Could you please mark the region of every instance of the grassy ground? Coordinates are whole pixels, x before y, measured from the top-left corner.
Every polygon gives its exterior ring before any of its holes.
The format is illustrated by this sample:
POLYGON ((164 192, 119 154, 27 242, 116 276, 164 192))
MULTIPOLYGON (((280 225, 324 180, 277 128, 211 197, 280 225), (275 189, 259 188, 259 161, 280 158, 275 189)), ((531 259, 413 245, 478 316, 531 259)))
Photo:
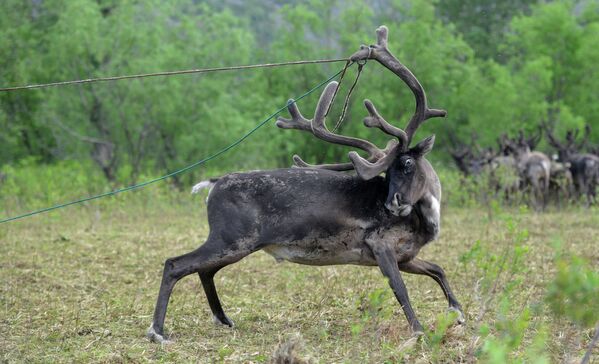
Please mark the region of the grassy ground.
MULTIPOLYGON (((189 199, 188 195, 174 198, 168 203, 137 202, 131 205, 118 201, 100 207, 77 207, 0 226, 0 362, 143 362, 156 360, 166 362, 267 362, 280 344, 298 342, 297 355, 302 358, 324 363, 436 362, 476 361, 485 344, 481 331, 487 327, 498 335, 502 292, 512 280, 522 279, 517 289, 504 298, 510 301, 510 313, 516 316, 521 308, 543 301, 545 290, 555 271, 553 242, 561 241, 565 249, 586 258, 596 270, 599 265, 597 238, 599 234, 599 212, 583 210, 542 213, 511 211, 492 218, 477 209, 445 209, 441 238, 424 249, 420 256, 443 266, 466 312, 467 325, 441 330, 446 303, 439 287, 429 278, 404 274, 413 306, 421 321, 431 332, 426 340, 411 340, 405 318, 380 272, 375 268, 340 266, 315 268, 287 263, 278 264, 267 254, 259 252, 220 272, 215 279, 225 310, 237 325, 233 330, 212 325, 210 311, 197 276, 186 277, 175 287, 165 325, 174 343, 164 346, 149 343, 144 335, 150 323, 164 260, 191 250, 201 244, 208 232, 202 198, 189 199), (504 278, 491 289, 480 288, 484 269, 464 258, 478 240, 488 254, 498 255, 520 238, 529 251, 520 263, 529 269, 504 278)), ((524 355, 541 331, 547 334, 541 351, 553 362, 580 360, 593 332, 557 318, 542 310, 531 321, 522 341, 512 355, 524 355)))

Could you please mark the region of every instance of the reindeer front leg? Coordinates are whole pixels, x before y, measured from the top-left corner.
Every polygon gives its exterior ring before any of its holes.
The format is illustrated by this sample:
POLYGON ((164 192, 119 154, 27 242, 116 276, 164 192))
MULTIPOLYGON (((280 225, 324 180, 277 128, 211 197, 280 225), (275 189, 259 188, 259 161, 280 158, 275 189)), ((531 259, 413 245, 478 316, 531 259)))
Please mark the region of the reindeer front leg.
POLYGON ((448 282, 445 274, 442 268, 436 264, 415 258, 413 260, 403 263, 399 263, 399 268, 401 271, 420 275, 425 275, 430 277, 438 283, 442 290, 448 302, 450 311, 456 312, 458 316, 457 319, 458 323, 463 324, 465 321, 465 317, 462 310, 462 307, 453 293, 448 282))
POLYGON ((415 336, 420 336, 424 334, 424 331, 413 310, 410 303, 406 287, 401 276, 395 256, 393 248, 384 242, 367 242, 367 244, 370 248, 382 273, 387 278, 392 289, 403 310, 412 331, 415 336))

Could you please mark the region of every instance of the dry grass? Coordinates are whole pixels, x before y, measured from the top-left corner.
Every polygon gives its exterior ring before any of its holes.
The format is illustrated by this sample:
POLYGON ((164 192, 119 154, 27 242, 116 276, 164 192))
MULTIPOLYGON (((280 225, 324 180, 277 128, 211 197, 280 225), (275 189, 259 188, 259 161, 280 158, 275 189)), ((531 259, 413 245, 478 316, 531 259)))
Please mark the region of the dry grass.
MULTIPOLYGON (((509 240, 503 221, 489 221, 484 213, 462 209, 445 209, 441 239, 423 250, 420 256, 443 266, 466 312, 468 325, 450 328, 438 348, 434 348, 425 340, 411 340, 405 318, 380 272, 375 268, 340 266, 315 268, 287 263, 275 264, 272 258, 261 251, 222 271, 215 278, 225 310, 238 326, 232 330, 215 326, 197 276, 187 277, 175 287, 167 316, 166 327, 175 343, 165 346, 150 343, 144 336, 149 325, 165 259, 187 252, 202 243, 207 231, 201 198, 192 203, 182 201, 156 206, 139 204, 128 208, 121 201, 106 205, 104 211, 76 208, 0 226, 0 360, 8 362, 222 362, 268 362, 276 350, 289 340, 300 340, 302 345, 290 344, 299 361, 328 363, 435 362, 475 361, 480 342, 477 329, 481 323, 492 324, 496 317, 493 306, 480 322, 475 322, 481 306, 473 288, 479 279, 476 271, 458 260, 478 239, 492 251, 500 251, 509 240)), ((543 213, 513 212, 528 231, 530 252, 526 261, 530 268, 525 282, 513 298, 516 307, 542 301, 545 286, 552 276, 553 241, 560 238, 566 247, 599 267, 599 253, 596 240, 599 232, 599 215, 596 210, 543 213)), ((543 314, 538 318, 550 328, 546 349, 552 361, 579 360, 592 333, 580 330, 565 321, 543 314)), ((404 275, 414 308, 424 326, 434 329, 438 315, 446 311, 446 303, 438 286, 430 278, 404 275)), ((532 331, 524 340, 523 351, 533 336, 532 331)))

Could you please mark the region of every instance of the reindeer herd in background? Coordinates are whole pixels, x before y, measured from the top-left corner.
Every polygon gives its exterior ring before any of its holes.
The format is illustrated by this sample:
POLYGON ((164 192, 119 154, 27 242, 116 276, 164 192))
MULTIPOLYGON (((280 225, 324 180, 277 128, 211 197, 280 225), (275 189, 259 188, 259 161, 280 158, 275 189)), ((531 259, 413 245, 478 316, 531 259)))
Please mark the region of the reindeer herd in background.
POLYGON ((536 134, 526 136, 522 129, 516 137, 511 138, 506 133, 497 139, 498 148, 481 148, 476 141, 477 137, 473 134, 471 143, 458 145, 455 137, 451 138, 454 147, 449 151, 461 173, 467 177, 487 177, 489 188, 497 195, 511 202, 519 193, 528 196, 533 207, 542 210, 551 200, 561 206, 564 203, 583 199, 586 206, 596 203, 596 190, 599 183, 599 146, 589 145, 590 125, 585 126, 584 135, 579 139, 579 129, 568 130, 562 142, 547 124, 541 124, 536 134), (548 143, 554 150, 551 156, 535 150, 545 132, 548 143))

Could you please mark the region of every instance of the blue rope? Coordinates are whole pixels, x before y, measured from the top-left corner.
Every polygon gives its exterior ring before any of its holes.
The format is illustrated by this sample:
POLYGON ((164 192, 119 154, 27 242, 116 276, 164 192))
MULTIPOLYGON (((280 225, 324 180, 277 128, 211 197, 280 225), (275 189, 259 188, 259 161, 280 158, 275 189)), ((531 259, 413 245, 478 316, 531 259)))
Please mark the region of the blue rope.
POLYGON ((240 144, 252 134, 288 107, 289 104, 295 103, 309 95, 342 73, 344 69, 342 69, 303 94, 286 105, 280 108, 258 124, 248 132, 232 143, 213 154, 199 161, 180 169, 163 176, 144 182, 108 192, 65 203, 37 210, 20 215, 0 220, 0 224, 16 220, 50 211, 85 202, 141 188, 177 175, 184 173, 221 155, 240 144))

